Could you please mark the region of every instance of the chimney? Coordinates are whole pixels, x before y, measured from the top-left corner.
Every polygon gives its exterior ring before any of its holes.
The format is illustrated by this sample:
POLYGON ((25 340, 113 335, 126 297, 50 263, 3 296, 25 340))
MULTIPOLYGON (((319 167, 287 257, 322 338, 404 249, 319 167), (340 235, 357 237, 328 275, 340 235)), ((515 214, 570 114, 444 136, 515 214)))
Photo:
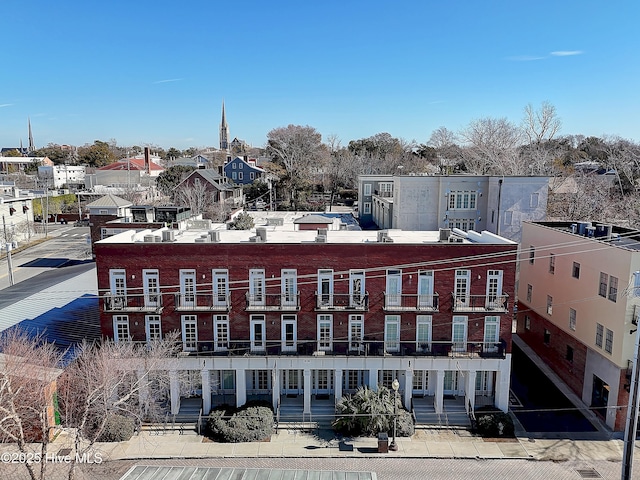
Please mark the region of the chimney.
POLYGON ((244 161, 248 163, 248 155, 244 155, 243 158, 244 161))
POLYGON ((148 175, 150 172, 150 151, 149 147, 145 147, 144 150, 144 163, 145 171, 148 175))
POLYGON ((227 158, 227 163, 231 162, 232 158, 231 155, 228 155, 227 158))

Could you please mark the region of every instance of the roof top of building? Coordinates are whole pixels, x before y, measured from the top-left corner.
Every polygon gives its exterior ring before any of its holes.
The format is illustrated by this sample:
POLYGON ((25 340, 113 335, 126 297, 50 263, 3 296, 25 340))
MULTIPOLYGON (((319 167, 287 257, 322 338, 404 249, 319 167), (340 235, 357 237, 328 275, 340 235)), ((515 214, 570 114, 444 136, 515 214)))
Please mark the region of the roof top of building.
POLYGON ((138 232, 132 229, 97 242, 104 244, 131 244, 159 242, 185 244, 208 243, 226 243, 231 244, 248 243, 297 244, 306 243, 319 243, 340 244, 363 243, 428 244, 440 243, 463 244, 481 243, 488 244, 518 245, 516 243, 486 231, 481 232, 441 229, 437 231, 406 231, 398 230, 372 231, 352 230, 338 218, 328 220, 326 231, 308 230, 298 230, 294 223, 294 219, 299 216, 299 212, 255 212, 251 212, 256 226, 250 230, 227 230, 226 224, 214 224, 207 220, 190 220, 186 222, 187 228, 179 230, 172 230, 165 227, 155 230, 145 230, 138 232))
POLYGON ((112 194, 108 194, 86 205, 86 207, 124 207, 131 206, 132 202, 112 194))
POLYGON ((604 242, 608 243, 612 246, 634 250, 640 250, 640 230, 600 222, 576 221, 572 222, 562 221, 545 221, 543 222, 525 222, 554 229, 564 233, 588 238, 594 241, 604 242))
MULTIPOLYGON (((124 171, 131 170, 142 171, 146 170, 146 167, 144 158, 131 158, 117 161, 105 166, 99 168, 96 170, 105 171, 124 171)), ((149 161, 149 169, 155 171, 165 170, 163 167, 157 164, 152 161, 149 161)))
POLYGON ((309 214, 301 217, 297 218, 292 222, 295 224, 332 224, 333 220, 320 214, 309 214))

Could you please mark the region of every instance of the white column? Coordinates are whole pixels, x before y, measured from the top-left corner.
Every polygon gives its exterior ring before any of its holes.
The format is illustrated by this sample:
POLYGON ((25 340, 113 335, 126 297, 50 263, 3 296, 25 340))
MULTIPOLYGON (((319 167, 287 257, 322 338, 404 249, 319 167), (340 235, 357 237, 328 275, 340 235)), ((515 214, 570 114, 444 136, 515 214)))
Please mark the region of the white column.
POLYGON ((170 383, 171 412, 171 414, 176 414, 179 412, 180 404, 180 387, 178 373, 176 370, 169 371, 170 383))
POLYGON ((211 410, 211 374, 209 369, 202 369, 201 372, 202 396, 202 412, 204 416, 207 416, 211 410))
POLYGON ((413 370, 408 368, 405 372, 404 398, 404 405, 407 410, 411 409, 412 392, 413 386, 413 370))
POLYGON ((311 404, 311 369, 304 369, 303 372, 304 382, 303 387, 304 385, 303 396, 303 414, 310 414, 311 412, 310 404, 311 404))
POLYGON ((277 366, 274 366, 274 369, 272 371, 272 380, 271 384, 272 394, 272 400, 273 408, 276 409, 279 404, 280 396, 280 387, 281 383, 280 378, 280 370, 277 369, 277 366))
POLYGON ((504 412, 508 412, 509 400, 510 371, 511 369, 511 355, 507 355, 506 359, 500 362, 500 369, 496 373, 495 398, 495 406, 504 412))
POLYGON ((236 406, 239 407, 243 406, 247 402, 246 383, 246 371, 243 369, 238 369, 235 371, 236 377, 236 406))
POLYGON ((342 396, 343 373, 343 369, 336 369, 334 372, 334 395, 336 400, 339 400, 342 396))
POLYGON ((465 409, 470 409, 472 412, 475 407, 476 378, 477 372, 474 370, 470 370, 465 373, 465 409))
POLYGON ((376 368, 372 368, 374 369, 369 369, 369 388, 373 391, 377 391, 378 381, 378 374, 379 370, 376 368))
POLYGON ((440 414, 443 412, 444 383, 444 377, 445 373, 444 370, 438 370, 436 373, 436 377, 435 394, 434 403, 435 413, 440 414))

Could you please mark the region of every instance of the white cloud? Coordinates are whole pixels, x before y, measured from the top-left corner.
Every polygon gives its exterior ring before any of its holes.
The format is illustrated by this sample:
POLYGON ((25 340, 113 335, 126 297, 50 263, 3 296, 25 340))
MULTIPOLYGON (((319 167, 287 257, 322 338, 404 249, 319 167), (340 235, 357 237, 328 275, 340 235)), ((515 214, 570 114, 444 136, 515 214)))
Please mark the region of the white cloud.
POLYGON ((533 61, 542 60, 546 58, 547 57, 541 56, 520 55, 522 56, 517 56, 507 57, 507 60, 514 61, 533 61))
POLYGON ((549 53, 553 56, 569 56, 580 55, 584 53, 583 51, 578 50, 574 50, 572 51, 554 51, 549 53))
POLYGON ((166 83, 175 82, 183 80, 183 78, 178 78, 174 79, 169 79, 161 80, 153 82, 153 84, 157 84, 166 83))
POLYGON ((14 105, 15 104, 9 103, 5 104, 0 104, 0 108, 7 107, 14 105))

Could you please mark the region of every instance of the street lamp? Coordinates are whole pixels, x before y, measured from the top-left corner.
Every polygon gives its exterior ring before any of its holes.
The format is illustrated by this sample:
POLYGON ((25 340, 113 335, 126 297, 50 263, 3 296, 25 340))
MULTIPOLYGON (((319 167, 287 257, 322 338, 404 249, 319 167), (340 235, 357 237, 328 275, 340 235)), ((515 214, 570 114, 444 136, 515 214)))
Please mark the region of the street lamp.
POLYGON ((397 378, 392 381, 392 388, 394 392, 394 413, 393 436, 392 441, 389 446, 389 450, 393 451, 397 451, 398 447, 396 441, 397 416, 397 398, 399 386, 399 382, 398 382, 397 378))

